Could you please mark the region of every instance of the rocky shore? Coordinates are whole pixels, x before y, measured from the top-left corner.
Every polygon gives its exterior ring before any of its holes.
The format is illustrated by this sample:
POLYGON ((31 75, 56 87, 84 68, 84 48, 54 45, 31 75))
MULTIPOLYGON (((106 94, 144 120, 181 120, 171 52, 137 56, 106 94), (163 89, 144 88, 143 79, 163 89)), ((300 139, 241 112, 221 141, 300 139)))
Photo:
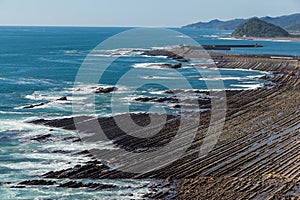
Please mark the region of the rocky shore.
MULTIPOLYGON (((227 97, 227 113, 225 125, 222 133, 214 150, 204 157, 199 157, 198 151, 206 135, 211 115, 209 107, 209 99, 202 99, 202 104, 206 105, 206 110, 201 113, 201 120, 196 137, 185 156, 166 167, 142 174, 137 174, 121 172, 111 168, 91 155, 88 150, 80 153, 91 157, 91 162, 60 171, 53 171, 41 175, 40 180, 26 181, 18 184, 14 187, 25 187, 29 185, 53 185, 70 188, 83 187, 94 189, 114 188, 114 185, 89 184, 81 183, 76 179, 148 179, 163 180, 165 184, 159 184, 155 186, 147 186, 152 192, 144 196, 145 199, 283 199, 297 199, 300 195, 300 144, 299 140, 300 122, 300 76, 299 60, 273 59, 269 57, 215 54, 210 55, 216 61, 219 68, 248 69, 272 72, 273 76, 267 77, 274 85, 255 90, 239 91, 226 91, 227 97), (56 182, 57 180, 73 179, 62 184, 56 182)), ((91 120, 97 120, 108 132, 107 136, 111 139, 116 147, 123 148, 129 151, 150 151, 165 145, 172 140, 180 123, 180 117, 166 116, 167 122, 158 134, 150 138, 139 139, 127 135, 118 128, 111 117, 96 119, 82 116, 77 118, 77 122, 87 123, 91 120)), ((42 119, 31 122, 36 124, 69 130, 75 130, 73 118, 49 120, 42 119)), ((149 114, 141 113, 131 115, 134 121, 141 126, 149 124, 149 114)), ((146 101, 177 103, 176 99, 148 98, 142 98, 135 101, 148 102, 146 101)), ((33 140, 42 142, 52 137, 50 133, 33 140)), ((185 141, 183 136, 181 146, 191 145, 185 141)), ((184 59, 171 55, 165 55, 180 60, 184 59)), ((93 127, 89 127, 88 133, 93 132, 93 127)), ((79 142, 79 137, 77 140, 73 139, 69 142, 79 142)), ((163 52, 153 52, 159 54, 163 52)))

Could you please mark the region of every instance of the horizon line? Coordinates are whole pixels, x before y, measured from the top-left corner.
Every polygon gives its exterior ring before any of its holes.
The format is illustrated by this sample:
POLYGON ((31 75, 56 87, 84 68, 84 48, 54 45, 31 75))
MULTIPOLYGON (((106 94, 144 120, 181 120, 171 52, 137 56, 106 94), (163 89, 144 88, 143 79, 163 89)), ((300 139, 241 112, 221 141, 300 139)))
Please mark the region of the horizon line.
POLYGON ((182 26, 178 27, 158 26, 116 26, 110 25, 106 26, 102 25, 35 25, 11 24, 0 24, 0 27, 68 27, 91 28, 182 28, 182 26))

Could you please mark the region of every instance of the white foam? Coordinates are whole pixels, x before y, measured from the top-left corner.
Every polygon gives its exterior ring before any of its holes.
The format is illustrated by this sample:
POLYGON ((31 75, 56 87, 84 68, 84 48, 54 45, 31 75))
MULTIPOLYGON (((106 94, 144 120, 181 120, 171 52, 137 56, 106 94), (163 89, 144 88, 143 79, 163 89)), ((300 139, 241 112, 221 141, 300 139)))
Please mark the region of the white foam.
POLYGON ((273 40, 271 41, 280 42, 292 42, 292 40, 288 40, 282 39, 280 40, 273 40))
MULTIPOLYGON (((22 132, 23 131, 27 131, 27 134, 23 136, 26 137, 30 136, 28 135, 33 135, 44 134, 46 130, 47 132, 49 129, 49 128, 44 126, 32 124, 24 122, 24 119, 20 119, 16 120, 6 119, 8 120, 1 120, 0 123, 0 132, 13 130, 14 131, 18 131, 22 132)), ((30 120, 30 118, 26 119, 29 120, 30 120)))
POLYGON ((146 55, 142 55, 142 57, 149 57, 149 58, 153 57, 157 58, 161 58, 165 59, 169 57, 165 56, 154 56, 146 55))
POLYGON ((93 50, 89 55, 89 56, 94 57, 115 57, 126 56, 139 55, 143 53, 141 52, 146 50, 142 49, 138 49, 140 48, 135 49, 131 48, 122 48, 120 49, 102 50, 93 50))
POLYGON ((168 70, 169 68, 162 67, 161 65, 163 65, 166 63, 137 63, 139 64, 134 64, 133 67, 136 68, 140 68, 155 69, 166 69, 168 70))
POLYGON ((64 50, 63 52, 67 54, 77 54, 78 52, 78 50, 64 50))
POLYGON ((240 77, 208 77, 206 78, 200 78, 197 80, 206 81, 210 81, 225 80, 241 80, 244 78, 240 77))
POLYGON ((232 84, 229 86, 233 87, 246 88, 244 89, 251 90, 256 89, 261 87, 264 85, 260 84, 232 84))
POLYGON ((42 79, 26 78, 0 78, 0 80, 6 81, 10 84, 27 85, 33 85, 37 84, 48 85, 55 86, 59 84, 60 83, 56 83, 52 80, 48 79, 42 79))
POLYGON ((210 77, 200 78, 197 80, 206 81, 222 80, 240 80, 253 79, 257 79, 262 77, 265 75, 253 75, 253 76, 237 77, 210 77))
POLYGON ((35 91, 33 94, 29 95, 25 95, 24 98, 32 100, 40 101, 43 100, 55 100, 61 97, 62 96, 48 96, 52 93, 50 91, 47 95, 47 97, 45 94, 41 94, 40 92, 35 91))
POLYGON ((220 37, 217 39, 224 40, 245 40, 243 39, 231 37, 220 37))
POLYGON ((182 38, 191 38, 191 37, 183 35, 179 35, 175 37, 182 38))
POLYGON ((151 91, 150 94, 161 95, 165 94, 165 91, 151 91))
POLYGON ((29 114, 33 114, 30 112, 19 112, 5 111, 1 111, 0 109, 0 114, 7 114, 20 115, 29 114))
POLYGON ((160 76, 143 76, 140 78, 145 79, 160 79, 167 80, 165 79, 173 80, 180 79, 180 77, 174 77, 160 76))
POLYGON ((256 79, 261 78, 265 76, 265 73, 264 75, 260 75, 246 76, 246 77, 250 79, 256 79))

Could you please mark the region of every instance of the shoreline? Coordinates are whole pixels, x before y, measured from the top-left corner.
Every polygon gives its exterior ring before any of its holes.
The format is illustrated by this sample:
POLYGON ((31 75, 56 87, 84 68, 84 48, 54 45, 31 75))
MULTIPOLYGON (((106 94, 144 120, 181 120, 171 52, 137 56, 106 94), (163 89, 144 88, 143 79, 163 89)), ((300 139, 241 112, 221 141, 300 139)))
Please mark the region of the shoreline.
MULTIPOLYGON (((273 59, 259 56, 231 55, 216 53, 210 53, 214 60, 224 60, 216 65, 221 69, 249 69, 270 72, 275 76, 269 77, 276 85, 271 88, 259 88, 254 90, 226 91, 228 106, 227 115, 224 130, 214 150, 206 158, 198 158, 196 153, 191 153, 166 168, 139 175, 121 174, 102 174, 103 170, 98 171, 102 178, 123 178, 146 179, 152 178, 178 182, 177 189, 174 199, 191 199, 195 198, 214 199, 223 198, 227 199, 238 198, 288 197, 299 192, 293 188, 299 183, 300 175, 299 169, 300 164, 296 162, 299 157, 300 144, 297 132, 300 119, 298 109, 300 105, 297 101, 300 97, 299 60, 273 59), (278 189, 280 182, 282 190, 278 189), (256 186, 255 190, 249 190, 256 186)), ((202 142, 209 124, 210 112, 203 112, 198 134, 191 148, 196 151, 202 142)), ((76 180, 84 168, 88 171, 92 169, 97 170, 97 166, 91 165, 95 168, 83 167, 78 169, 67 169, 61 172, 54 172, 42 177, 58 178, 63 172, 71 172, 76 180)), ((173 137, 169 134, 177 126, 167 126, 164 136, 173 137)), ((55 122, 66 127, 72 127, 72 122, 68 123, 60 121, 55 122)), ((119 145, 125 145, 131 139, 119 140, 119 145)), ((142 146, 145 144, 132 142, 131 145, 138 144, 142 146)), ((137 118, 143 121, 147 116, 137 118)), ((169 123, 179 123, 176 119, 169 123)), ((166 197, 166 193, 160 197, 166 197)), ((67 176, 63 178, 71 178, 67 176)))
POLYGON ((282 42, 287 42, 294 41, 299 42, 300 40, 300 36, 298 37, 274 37, 270 38, 252 37, 235 37, 229 36, 225 36, 220 38, 229 39, 246 40, 264 41, 270 41, 277 42, 275 41, 282 42))

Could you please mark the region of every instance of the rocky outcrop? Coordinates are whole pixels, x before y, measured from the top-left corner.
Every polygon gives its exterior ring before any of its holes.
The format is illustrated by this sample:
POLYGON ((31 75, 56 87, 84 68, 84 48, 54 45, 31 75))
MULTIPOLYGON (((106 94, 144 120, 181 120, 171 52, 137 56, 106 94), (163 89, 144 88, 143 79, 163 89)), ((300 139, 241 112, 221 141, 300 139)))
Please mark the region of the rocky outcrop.
POLYGON ((142 53, 142 55, 153 56, 164 56, 171 59, 181 62, 189 62, 189 60, 185 58, 170 51, 161 49, 155 49, 153 50, 149 50, 142 53))
POLYGON ((32 185, 30 186, 37 185, 47 185, 47 186, 51 185, 55 185, 56 183, 55 181, 41 180, 28 180, 26 181, 21 182, 17 185, 25 185, 29 186, 32 185))
POLYGON ((112 185, 96 183, 87 183, 85 184, 81 182, 71 181, 64 183, 58 185, 59 188, 85 188, 95 190, 99 190, 112 189, 117 187, 116 185, 112 185))
MULTIPOLYGON (((102 128, 104 132, 108 139, 113 141, 114 144, 129 151, 141 151, 154 148, 160 147, 169 142, 176 133, 169 133, 168 131, 171 127, 174 131, 178 128, 179 124, 179 119, 171 115, 165 116, 167 117, 167 121, 164 125, 162 130, 156 135, 149 138, 138 138, 134 137, 120 129, 115 122, 115 118, 122 121, 125 115, 121 115, 113 117, 96 118, 81 116, 74 118, 68 118, 49 120, 36 120, 29 122, 31 123, 49 126, 50 127, 62 128, 68 130, 76 130, 76 127, 74 121, 84 126, 86 124, 89 130, 85 130, 90 133, 97 133, 98 126, 94 127, 90 124, 99 124, 102 128)), ((145 126, 149 124, 150 120, 150 115, 159 115, 157 114, 138 113, 136 114, 130 114, 133 121, 141 126, 145 126)))
POLYGON ((96 89, 94 93, 97 94, 104 94, 113 92, 117 90, 117 87, 100 87, 96 89))
POLYGON ((22 109, 30 109, 43 106, 50 103, 57 101, 66 101, 68 100, 66 96, 65 96, 63 97, 62 97, 53 101, 48 101, 36 104, 34 104, 22 107, 22 109))

